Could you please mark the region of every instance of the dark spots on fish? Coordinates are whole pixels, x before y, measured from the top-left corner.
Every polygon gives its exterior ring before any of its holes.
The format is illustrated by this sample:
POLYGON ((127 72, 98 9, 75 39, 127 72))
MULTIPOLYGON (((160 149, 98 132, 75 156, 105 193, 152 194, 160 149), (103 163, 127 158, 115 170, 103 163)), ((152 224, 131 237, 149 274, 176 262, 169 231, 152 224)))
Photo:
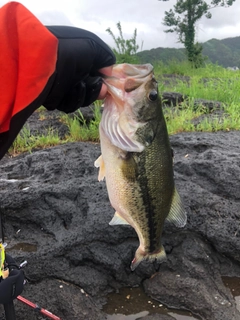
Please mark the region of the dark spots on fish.
MULTIPOLYGON (((144 165, 140 168, 138 177, 139 185, 141 189, 141 194, 143 202, 143 205, 145 209, 146 215, 147 225, 149 237, 149 246, 148 251, 151 252, 155 251, 159 244, 159 238, 157 241, 157 226, 155 222, 154 221, 154 215, 156 211, 156 208, 154 204, 154 200, 152 192, 149 187, 149 183, 147 175, 145 166, 144 165)), ((142 152, 141 157, 141 161, 142 163, 146 163, 146 154, 142 152)))
POLYGON ((155 137, 155 135, 153 131, 151 131, 153 130, 149 131, 149 133, 145 138, 145 142, 146 146, 150 145, 154 139, 155 137))
POLYGON ((135 160, 132 155, 134 154, 130 152, 129 152, 125 154, 124 160, 122 163, 121 170, 125 178, 128 182, 135 182, 137 178, 138 174, 138 166, 135 160))
POLYGON ((154 139, 156 135, 158 123, 156 122, 152 123, 148 122, 144 127, 140 128, 136 131, 136 135, 139 142, 144 145, 147 146, 151 144, 154 139))

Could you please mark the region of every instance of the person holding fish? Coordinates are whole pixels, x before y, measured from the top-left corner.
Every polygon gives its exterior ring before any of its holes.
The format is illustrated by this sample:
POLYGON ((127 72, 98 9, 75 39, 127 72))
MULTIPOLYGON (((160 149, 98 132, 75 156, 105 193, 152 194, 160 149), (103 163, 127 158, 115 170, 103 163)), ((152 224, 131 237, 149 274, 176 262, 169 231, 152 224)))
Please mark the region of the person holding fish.
MULTIPOLYGON (((1 49, 0 60, 1 75, 0 80, 0 160, 4 156, 28 118, 36 109, 43 105, 46 109, 51 110, 57 109, 66 113, 73 112, 79 108, 89 105, 98 99, 104 99, 107 93, 107 88, 102 79, 103 75, 111 76, 112 68, 116 61, 113 51, 97 36, 89 31, 73 27, 63 26, 45 26, 26 8, 18 2, 9 2, 0 8, 0 45, 1 49)), ((0 304, 11 302, 22 292, 24 278, 21 270, 15 269, 9 273, 8 279, 0 281, 0 304)), ((12 261, 12 257, 8 256, 7 262, 12 261)))
POLYGON ((177 227, 184 227, 187 221, 187 214, 174 182, 172 152, 161 102, 152 64, 134 65, 127 64, 115 65, 115 56, 106 44, 94 34, 81 29, 57 26, 45 27, 24 7, 16 2, 11 2, 0 9, 1 54, 0 61, 2 75, 0 82, 0 160, 6 152, 27 119, 42 104, 49 110, 57 109, 66 112, 72 112, 79 108, 90 104, 97 99, 106 97, 100 125, 101 156, 95 161, 95 166, 99 168, 99 181, 105 179, 111 205, 116 211, 109 224, 113 226, 127 224, 134 228, 140 240, 130 267, 134 271, 142 261, 160 262, 166 260, 166 253, 162 243, 162 236, 165 220, 177 227))
POLYGON ((0 8, 0 44, 1 48, 0 63, 1 76, 0 81, 0 159, 4 156, 29 116, 42 105, 48 110, 56 109, 68 113, 73 112, 79 108, 89 105, 98 99, 103 99, 107 93, 107 88, 102 79, 102 75, 111 75, 112 67, 116 60, 113 52, 99 37, 88 31, 74 27, 62 26, 45 26, 26 8, 18 2, 10 2, 0 8))

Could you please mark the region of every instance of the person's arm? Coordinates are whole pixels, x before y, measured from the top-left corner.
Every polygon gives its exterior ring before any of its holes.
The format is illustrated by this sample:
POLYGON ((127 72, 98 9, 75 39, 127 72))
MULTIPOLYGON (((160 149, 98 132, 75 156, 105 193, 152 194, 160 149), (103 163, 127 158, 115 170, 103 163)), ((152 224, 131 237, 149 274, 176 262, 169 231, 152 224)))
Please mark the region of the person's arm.
MULTIPOLYGON (((102 79, 101 74, 111 75, 111 67, 116 61, 112 50, 98 37, 94 34, 85 30, 66 26, 53 26, 46 28, 20 3, 10 2, 0 9, 0 21, 7 21, 7 25, 0 23, 0 28, 5 37, 1 38, 2 48, 9 49, 11 53, 9 55, 7 49, 5 55, 8 60, 0 59, 1 73, 5 87, 1 86, 1 97, 3 101, 0 106, 0 159, 4 156, 27 120, 36 109, 43 105, 49 110, 57 109, 67 113, 72 112, 81 107, 89 105, 97 99, 103 99, 107 91, 102 79), (4 74, 4 66, 11 66, 11 70, 7 70, 4 74), (11 71, 16 73, 16 79, 11 75, 11 71), (17 46, 15 41, 8 40, 18 38, 17 46), (10 19, 13 27, 9 28, 10 19), (16 61, 20 66, 15 67, 16 61), (12 33, 8 36, 9 29, 12 33), (21 56, 19 54, 21 48, 21 56)), ((4 56, 2 51, 1 56, 4 56)))

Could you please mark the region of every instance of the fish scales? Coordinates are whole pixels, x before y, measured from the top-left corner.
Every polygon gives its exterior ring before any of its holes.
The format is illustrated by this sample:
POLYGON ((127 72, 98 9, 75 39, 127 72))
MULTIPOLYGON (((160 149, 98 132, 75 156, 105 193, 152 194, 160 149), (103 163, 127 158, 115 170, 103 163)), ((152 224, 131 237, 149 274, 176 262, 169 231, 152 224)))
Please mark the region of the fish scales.
POLYGON ((136 230, 140 244, 131 265, 133 271, 142 260, 154 260, 163 261, 166 257, 165 251, 161 243, 161 239, 164 223, 166 219, 179 227, 183 227, 186 222, 186 214, 174 184, 172 154, 166 125, 161 106, 161 100, 158 93, 157 83, 154 77, 151 65, 117 65, 113 72, 114 77, 104 80, 108 87, 109 95, 106 99, 100 125, 100 137, 102 154, 95 163, 99 169, 99 180, 106 178, 107 189, 111 204, 116 211, 110 225, 129 224, 136 230))
POLYGON ((159 112, 158 118, 159 126, 155 137, 151 144, 145 148, 145 150, 140 154, 135 153, 134 156, 139 158, 139 162, 140 174, 138 178, 138 183, 140 187, 143 200, 145 224, 147 227, 147 231, 145 237, 148 241, 148 245, 146 244, 147 249, 150 253, 160 249, 160 239, 164 221, 170 209, 170 200, 172 197, 174 187, 172 161, 171 148, 168 140, 168 136, 164 135, 166 131, 166 127, 163 115, 159 112), (165 155, 161 158, 159 154, 165 155), (159 216, 159 211, 162 214, 159 216))

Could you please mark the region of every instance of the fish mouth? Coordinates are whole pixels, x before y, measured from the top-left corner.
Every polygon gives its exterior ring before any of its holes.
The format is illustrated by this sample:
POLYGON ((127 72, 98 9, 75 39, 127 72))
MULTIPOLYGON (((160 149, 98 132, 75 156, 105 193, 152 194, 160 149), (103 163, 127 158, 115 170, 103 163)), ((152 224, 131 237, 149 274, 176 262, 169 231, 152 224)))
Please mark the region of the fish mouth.
POLYGON ((112 75, 119 78, 125 78, 130 77, 139 78, 143 78, 147 76, 151 73, 153 72, 153 66, 150 64, 141 64, 137 65, 124 63, 124 64, 115 65, 113 68, 113 70, 112 75))
POLYGON ((144 83, 148 82, 152 78, 153 74, 153 66, 150 64, 137 65, 125 64, 114 65, 113 69, 112 76, 103 76, 103 81, 108 88, 108 93, 115 97, 121 98, 121 102, 123 99, 123 95, 118 91, 125 92, 130 92, 136 89, 144 83))
POLYGON ((150 64, 141 65, 121 64, 113 67, 112 76, 105 76, 103 80, 107 87, 108 93, 104 103, 104 110, 102 115, 101 128, 106 135, 113 144, 122 150, 129 152, 142 152, 146 146, 136 138, 136 131, 146 125, 146 121, 143 122, 138 120, 131 111, 131 103, 135 104, 135 97, 127 94, 130 92, 139 88, 140 95, 144 95, 144 88, 140 88, 139 87, 144 85, 153 79, 153 66, 150 64))

